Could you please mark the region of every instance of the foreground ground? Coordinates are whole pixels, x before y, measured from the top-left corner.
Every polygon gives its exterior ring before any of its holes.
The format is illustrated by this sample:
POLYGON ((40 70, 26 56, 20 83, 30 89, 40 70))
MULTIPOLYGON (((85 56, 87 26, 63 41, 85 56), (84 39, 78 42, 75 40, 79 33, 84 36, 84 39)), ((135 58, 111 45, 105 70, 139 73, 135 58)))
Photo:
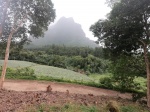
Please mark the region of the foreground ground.
POLYGON ((136 104, 131 101, 131 95, 126 93, 126 94, 121 93, 114 91, 96 88, 78 85, 72 84, 68 84, 52 82, 31 81, 15 80, 7 80, 4 85, 5 89, 0 91, 0 112, 43 112, 43 111, 48 112, 100 112, 106 112, 106 105, 107 105, 109 101, 116 101, 123 111, 121 112, 147 112, 149 111, 145 108, 140 106, 142 105, 137 103, 136 104), (52 88, 52 92, 46 92, 46 89, 49 84, 52 88), (49 106, 54 108, 48 108, 49 106), (62 108, 66 109, 63 111, 62 108), (96 106, 97 110, 94 108, 96 106), (86 108, 90 108, 89 110, 86 108))
POLYGON ((72 84, 61 83, 55 82, 37 81, 17 80, 6 80, 6 82, 4 84, 4 88, 8 90, 21 91, 46 91, 47 86, 50 85, 51 85, 52 91, 66 92, 66 90, 69 90, 69 93, 82 94, 91 94, 101 96, 103 96, 101 95, 105 96, 120 97, 124 99, 131 99, 131 94, 126 93, 122 93, 115 91, 104 89, 92 87, 80 85, 72 84))

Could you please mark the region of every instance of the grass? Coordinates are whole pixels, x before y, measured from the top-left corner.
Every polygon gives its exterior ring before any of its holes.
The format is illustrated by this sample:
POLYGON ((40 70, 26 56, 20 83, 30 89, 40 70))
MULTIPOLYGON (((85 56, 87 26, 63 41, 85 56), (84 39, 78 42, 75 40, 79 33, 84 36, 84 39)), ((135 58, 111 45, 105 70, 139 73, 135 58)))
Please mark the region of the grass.
POLYGON ((26 108, 23 110, 19 111, 19 112, 23 111, 28 112, 107 112, 105 111, 104 111, 102 107, 99 108, 95 106, 87 106, 76 104, 67 104, 59 105, 61 104, 53 105, 42 104, 35 106, 31 106, 26 108))
POLYGON ((145 108, 140 106, 134 105, 126 105, 124 106, 120 106, 120 111, 123 112, 149 112, 148 109, 145 108))
MULTIPOLYGON (((19 75, 14 75, 16 76, 14 77, 9 77, 12 78, 26 79, 39 80, 55 81, 62 82, 66 82, 80 84, 89 86, 100 87, 104 87, 105 89, 105 86, 101 85, 99 82, 100 79, 108 78, 112 76, 113 75, 109 73, 105 74, 92 74, 88 76, 78 73, 68 70, 60 68, 49 66, 41 65, 29 62, 23 61, 17 61, 9 60, 8 67, 10 67, 17 70, 18 69, 22 69, 30 68, 32 73, 32 68, 34 71, 34 75, 36 76, 35 78, 32 74, 30 77, 30 71, 27 77, 23 75, 26 75, 26 71, 22 73, 21 72, 22 76, 19 75)), ((89 107, 81 105, 71 104, 64 104, 66 105, 53 106, 43 105, 32 107, 26 112, 42 112, 47 111, 44 109, 49 109, 47 112, 87 112, 106 112, 105 108, 103 107, 99 107, 91 106, 89 107)), ((145 110, 143 110, 143 108, 136 106, 129 105, 125 105, 120 107, 121 112, 148 112, 145 110)), ((143 90, 139 90, 142 91, 146 90, 146 79, 142 77, 138 77, 134 80, 136 83, 140 83, 140 85, 142 89, 143 90)), ((0 61, 0 65, 1 67, 3 62, 1 59, 0 61)), ((13 74, 17 74, 17 72, 13 71, 15 73, 13 74)), ((28 69, 26 70, 29 71, 28 69)))
MULTIPOLYGON (((38 77, 47 77, 47 76, 51 78, 52 79, 58 79, 62 80, 60 79, 66 80, 84 82, 89 82, 93 81, 93 79, 85 75, 78 73, 77 73, 73 71, 60 68, 49 66, 41 65, 29 62, 23 61, 19 61, 9 60, 8 65, 8 67, 15 68, 20 68, 29 67, 34 70, 34 74, 38 77)), ((2 66, 3 60, 0 60, 0 66, 2 66)))
MULTIPOLYGON (((112 87, 109 80, 104 80, 109 78, 113 75, 109 73, 101 74, 94 74, 88 75, 90 76, 85 75, 69 70, 55 67, 42 65, 37 64, 29 62, 23 61, 19 61, 9 60, 8 67, 15 68, 13 69, 18 69, 29 68, 34 70, 34 75, 35 76, 31 75, 26 76, 25 74, 29 72, 23 73, 22 72, 21 76, 19 75, 15 75, 13 76, 9 75, 9 78, 6 74, 7 78, 19 79, 23 79, 40 80, 52 81, 63 82, 74 83, 79 84, 96 87, 100 87, 110 89, 118 90, 118 88, 112 87), (100 82, 101 79, 101 84, 100 82)), ((146 93, 146 79, 141 77, 137 77, 134 81, 134 82, 139 83, 139 89, 134 90, 135 92, 142 93, 146 93)), ((0 61, 0 65, 1 67, 3 62, 1 59, 0 61)), ((13 72, 14 74, 18 74, 18 72, 13 72)), ((129 92, 131 92, 130 90, 129 92)))
POLYGON ((60 68, 49 66, 41 65, 36 66, 30 67, 33 68, 35 70, 35 74, 38 76, 48 76, 54 78, 68 80, 74 81, 74 80, 86 82, 90 82, 94 79, 88 77, 88 76, 78 73, 73 71, 60 68))
POLYGON ((146 83, 146 79, 142 77, 139 77, 135 78, 134 82, 137 83, 141 84, 139 85, 141 89, 141 90, 138 91, 146 91, 147 88, 146 83))
MULTIPOLYGON (((103 106, 91 106, 93 105, 89 106, 81 105, 73 103, 67 103, 65 104, 52 104, 54 105, 42 104, 33 106, 33 105, 26 107, 22 110, 17 111, 19 112, 23 112, 21 111, 28 112, 108 112, 107 105, 103 106)), ((120 112, 150 112, 147 109, 141 106, 134 104, 134 105, 129 104, 124 106, 119 106, 119 108, 120 112)))
MULTIPOLYGON (((33 66, 36 66, 37 64, 25 61, 19 61, 13 60, 9 60, 8 63, 8 67, 15 68, 21 68, 33 66)), ((0 60, 0 66, 4 65, 3 64, 3 60, 0 60)))
POLYGON ((111 76, 113 74, 109 73, 105 73, 103 74, 90 74, 89 77, 93 79, 96 83, 99 83, 99 80, 105 78, 106 76, 106 78, 111 76))

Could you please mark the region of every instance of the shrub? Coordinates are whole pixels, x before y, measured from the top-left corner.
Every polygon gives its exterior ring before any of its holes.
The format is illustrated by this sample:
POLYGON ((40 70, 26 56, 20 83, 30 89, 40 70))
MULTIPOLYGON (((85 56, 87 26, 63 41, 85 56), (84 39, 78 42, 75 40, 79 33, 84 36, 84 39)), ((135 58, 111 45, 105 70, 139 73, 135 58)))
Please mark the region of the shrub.
POLYGON ((140 70, 139 64, 140 62, 136 59, 140 59, 140 58, 128 56, 121 55, 118 59, 119 60, 116 60, 113 64, 112 62, 111 71, 113 74, 113 79, 114 79, 116 83, 115 83, 117 87, 118 88, 122 91, 126 91, 130 89, 134 90, 135 89, 139 86, 139 84, 134 82, 134 80, 136 77, 137 76, 142 73, 140 70))
POLYGON ((103 87, 113 89, 113 81, 112 77, 103 77, 105 78, 101 78, 99 81, 100 83, 103 87))
POLYGON ((36 76, 34 74, 34 70, 28 67, 23 67, 25 68, 15 68, 17 69, 11 68, 7 68, 6 77, 6 78, 11 79, 30 79, 35 80, 36 78, 36 76))

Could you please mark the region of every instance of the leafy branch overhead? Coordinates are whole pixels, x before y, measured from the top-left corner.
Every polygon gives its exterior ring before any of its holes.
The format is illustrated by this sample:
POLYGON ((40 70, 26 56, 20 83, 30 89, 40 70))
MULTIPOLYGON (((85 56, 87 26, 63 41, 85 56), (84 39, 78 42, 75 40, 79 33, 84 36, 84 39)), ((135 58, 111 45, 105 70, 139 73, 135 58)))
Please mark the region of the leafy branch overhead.
POLYGON ((93 32, 94 36, 98 37, 98 41, 103 41, 105 44, 105 46, 118 55, 121 52, 123 52, 127 54, 132 53, 131 51, 135 51, 140 48, 142 43, 138 40, 142 40, 148 44, 149 44, 149 40, 150 34, 147 32, 149 32, 150 24, 149 17, 150 19, 150 4, 149 0, 121 0, 121 2, 117 2, 113 7, 107 19, 103 20, 100 20, 93 25, 91 26, 90 30, 93 32))
POLYGON ((21 39, 23 40, 27 39, 28 34, 32 35, 32 36, 37 38, 38 37, 44 36, 44 31, 46 31, 47 30, 50 23, 54 21, 55 17, 55 10, 51 1, 49 0, 13 0, 9 0, 9 6, 7 10, 7 14, 5 15, 3 12, 5 8, 6 3, 7 5, 6 1, 2 0, 1 0, 0 13, 0 24, 3 24, 3 28, 2 39, 4 43, 7 39, 12 29, 16 30, 18 27, 18 31, 14 33, 13 40, 17 39, 21 39), (6 23, 1 23, 4 21, 2 21, 4 16, 7 16, 4 18, 6 18, 4 22, 6 23))

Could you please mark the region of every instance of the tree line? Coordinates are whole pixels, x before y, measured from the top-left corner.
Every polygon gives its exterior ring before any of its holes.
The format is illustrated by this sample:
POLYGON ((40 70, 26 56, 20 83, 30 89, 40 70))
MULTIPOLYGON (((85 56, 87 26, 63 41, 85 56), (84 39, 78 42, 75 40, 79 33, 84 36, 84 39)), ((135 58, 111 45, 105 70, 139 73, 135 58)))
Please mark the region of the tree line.
MULTIPOLYGON (((14 47, 14 48, 10 50, 10 54, 9 59, 12 60, 21 60, 28 61, 36 63, 41 64, 58 67, 68 69, 73 70, 77 72, 80 72, 84 74, 97 73, 102 73, 107 72, 109 62, 104 56, 105 52, 104 54, 103 48, 99 47, 95 48, 83 47, 72 47, 53 45, 48 45, 50 46, 45 46, 40 48, 28 49, 22 49, 22 50, 18 47, 14 47)), ((1 59, 3 59, 2 56, 1 59)))

